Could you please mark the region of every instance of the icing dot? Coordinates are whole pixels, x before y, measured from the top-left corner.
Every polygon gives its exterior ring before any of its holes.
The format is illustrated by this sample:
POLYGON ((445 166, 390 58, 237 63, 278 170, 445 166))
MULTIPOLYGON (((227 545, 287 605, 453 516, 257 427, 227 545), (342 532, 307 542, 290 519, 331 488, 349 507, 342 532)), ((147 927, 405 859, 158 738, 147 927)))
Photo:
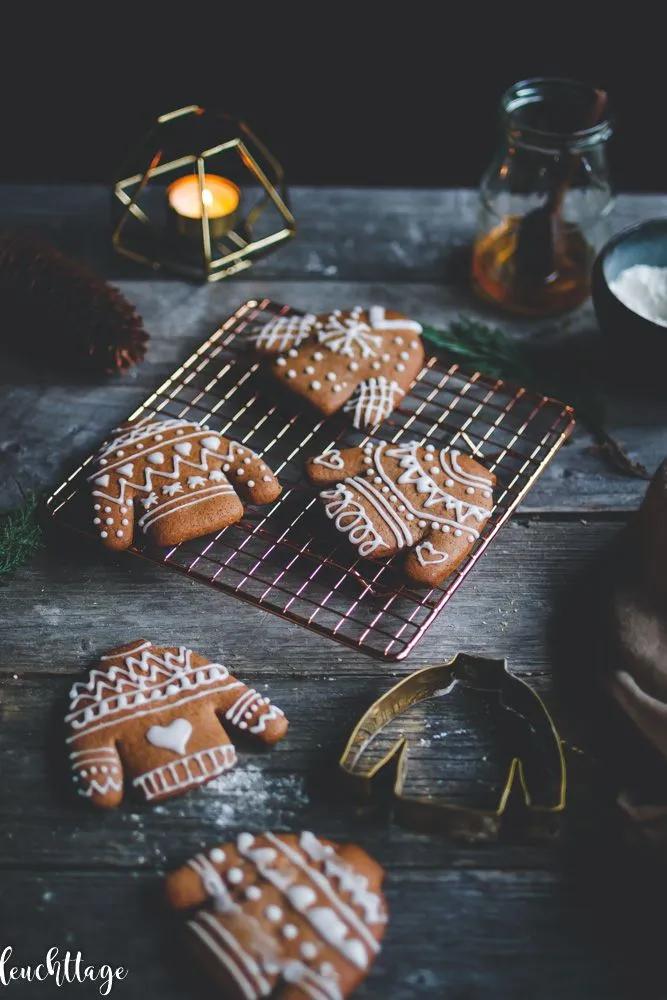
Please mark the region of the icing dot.
POLYGON ((177 431, 177 435, 181 436, 184 434, 184 430, 182 429, 178 429, 177 431))
POLYGON ((433 443, 427 443, 425 446, 425 450, 428 452, 432 452, 434 451, 434 447, 433 443))
POLYGON ((412 513, 408 512, 406 515, 406 519, 410 521, 414 520, 414 516, 412 513))
POLYGON ((335 970, 333 965, 329 962, 325 962, 320 965, 319 970, 322 976, 329 978, 335 975, 335 970))
POLYGON ((276 364, 280 366, 284 366, 288 363, 287 362, 285 358, 281 356, 276 359, 276 364))
POLYGON ((273 922, 278 922, 282 917, 282 912, 281 908, 275 905, 269 905, 266 910, 265 913, 268 919, 273 922))
POLYGON ((411 349, 415 350, 418 346, 418 341, 414 340, 410 342, 410 345, 411 349))
POLYGON ((242 870, 236 867, 231 867, 227 873, 227 878, 230 883, 235 884, 240 883, 243 879, 243 874, 242 870))
POLYGON ((253 901, 256 901, 260 899, 262 894, 260 888, 254 885, 251 885, 246 889, 245 894, 247 898, 253 901))
POLYGON ((366 475, 370 477, 373 477, 374 475, 374 470, 371 468, 370 468, 366 470, 366 475))
POLYGON ((121 513, 126 513, 127 509, 125 505, 122 505, 120 508, 121 513))
POLYGON ((401 372, 405 371, 405 366, 402 362, 398 362, 395 367, 395 371, 401 372))
POLYGON ((113 524, 113 518, 109 517, 105 519, 105 523, 110 526, 111 525, 113 524))
POLYGON ((170 696, 179 692, 179 686, 176 684, 169 684, 166 689, 166 693, 170 696))
POLYGON ((230 467, 229 463, 224 463, 226 464, 223 464, 222 468, 224 472, 228 472, 230 468, 230 467))
POLYGON ((372 462, 371 456, 365 455, 363 459, 364 464, 370 465, 372 462))
POLYGON ((98 511, 101 509, 100 504, 96 504, 98 503, 94 504, 94 508, 97 512, 98 511))
POLYGON ((383 482, 382 481, 381 477, 377 476, 375 476, 374 481, 374 483, 379 485, 383 482))
POLYGON ((391 500, 389 501, 395 504, 398 502, 398 497, 397 499, 396 495, 392 494, 389 499, 391 500))
POLYGON ((357 362, 355 361, 351 361, 348 367, 350 371, 355 372, 358 370, 359 366, 357 362))
POLYGON ((470 486, 466 488, 466 493, 470 495, 474 494, 474 488, 471 486, 470 486))
POLYGON ((333 372, 328 372, 326 375, 327 380, 334 382, 336 381, 337 377, 336 373, 332 371, 333 372))
POLYGON ((437 522, 433 522, 432 525, 432 529, 435 530, 440 530, 441 525, 437 522))
POLYGON ((385 485, 382 488, 382 492, 384 493, 388 493, 389 491, 389 487, 385 485))
POLYGON ((251 462, 251 457, 247 457, 243 459, 244 463, 245 464, 250 464, 251 462))
POLYGON ((270 482, 271 480, 271 476, 269 475, 264 475, 262 478, 264 482, 270 482))
POLYGON ((163 435, 158 433, 159 434, 155 434, 153 440, 158 441, 164 440, 163 439, 163 435))
POLYGON ((337 317, 341 315, 341 310, 339 309, 334 309, 332 313, 332 315, 337 317))
POLYGON ((409 354, 407 351, 404 351, 400 352, 400 357, 403 361, 407 361, 409 358, 409 354))
POLYGON ((321 384, 318 380, 315 380, 310 384, 310 388, 314 391, 321 389, 321 384))
POLYGON ((125 453, 123 450, 117 450, 115 453, 117 457, 123 457, 125 453))
POLYGON ((121 522, 122 526, 126 526, 130 523, 129 522, 127 518, 123 518, 121 522))
POLYGON ((118 537, 122 537, 123 535, 123 531, 119 529, 119 530, 116 531, 116 536, 118 537))
POLYGON ((134 502, 133 499, 129 499, 127 502, 128 507, 132 507, 134 502))
POLYGON ((245 470, 241 468, 240 467, 237 471, 236 469, 236 473, 238 477, 241 477, 245 474, 245 470))
POLYGON ((253 480, 249 480, 247 483, 247 485, 249 488, 253 488, 255 486, 255 482, 253 480))
POLYGON ((471 543, 472 543, 476 540, 475 539, 473 535, 469 535, 468 537, 468 541, 471 543))
POLYGON ((288 923, 283 927, 282 932, 285 938, 289 940, 293 940, 297 936, 298 932, 297 927, 293 924, 288 923))
POLYGON ((489 499, 491 496, 491 492, 487 490, 484 490, 482 494, 484 498, 489 499))
POLYGON ((97 517, 93 519, 93 523, 96 525, 98 525, 101 523, 101 519, 98 517, 97 517))
POLYGON ((398 336, 394 338, 394 343, 400 346, 403 344, 403 338, 399 336, 398 336))
POLYGON ((104 510, 106 513, 110 513, 111 512, 111 508, 110 506, 106 506, 105 505, 104 510))
POLYGON ((378 361, 376 361, 372 363, 372 369, 375 370, 379 370, 381 367, 381 363, 378 361))
POLYGON ((290 369, 286 372, 286 376, 291 379, 295 378, 297 373, 294 369, 290 369))
POLYGON ((406 509, 404 504, 400 504, 398 509, 400 510, 398 511, 404 512, 405 510, 406 509))
POLYGON ((100 465, 106 465, 108 460, 104 458, 101 458, 100 461, 100 465))
POLYGON ((454 481, 450 478, 447 478, 445 481, 445 485, 449 487, 451 487, 454 485, 454 481))
POLYGON ((343 388, 341 384, 337 384, 332 387, 332 392, 336 392, 335 393, 339 392, 343 388))
POLYGON ((288 351, 288 356, 294 358, 298 356, 298 353, 296 349, 293 348, 288 351))
POLYGON ((427 522, 423 520, 419 520, 418 522, 418 526, 422 528, 426 527, 427 523, 427 522))
POLYGON ((80 773, 80 776, 84 778, 87 776, 87 770, 83 769, 82 769, 80 773))
POLYGON ((106 538, 108 534, 107 532, 103 530, 103 531, 100 532, 100 537, 102 538, 106 538))
MULTIPOLYGON (((137 450, 143 450, 144 446, 142 443, 138 442, 136 445, 137 450)), ((181 434, 184 432, 180 430, 176 433, 181 434)))
POLYGON ((322 360, 324 355, 320 352, 318 351, 313 354, 313 360, 317 361, 318 362, 322 360))
POLYGON ((441 530, 446 533, 449 533, 451 529, 450 526, 445 524, 444 526, 443 524, 441 530))
POLYGON ((384 353, 381 357, 383 362, 385 362, 385 363, 389 361, 391 356, 388 353, 384 353))
POLYGON ((441 470, 436 466, 434 466, 429 470, 432 475, 438 475, 441 470))
POLYGON ((220 848, 213 848, 210 852, 210 859, 215 863, 222 863, 225 859, 225 852, 220 848))
POLYGON ((454 532, 454 533, 456 537, 460 537, 462 534, 462 530, 458 528, 456 528, 454 532))
POLYGON ((314 374, 315 370, 314 366, 310 365, 309 365, 304 368, 305 375, 306 374, 310 375, 314 374))
POLYGON ((241 721, 239 724, 239 728, 242 729, 247 729, 247 724, 245 721, 241 721))
POLYGON ((318 949, 316 945, 312 941, 307 941, 302 944, 300 950, 303 957, 307 959, 313 959, 317 954, 318 949))

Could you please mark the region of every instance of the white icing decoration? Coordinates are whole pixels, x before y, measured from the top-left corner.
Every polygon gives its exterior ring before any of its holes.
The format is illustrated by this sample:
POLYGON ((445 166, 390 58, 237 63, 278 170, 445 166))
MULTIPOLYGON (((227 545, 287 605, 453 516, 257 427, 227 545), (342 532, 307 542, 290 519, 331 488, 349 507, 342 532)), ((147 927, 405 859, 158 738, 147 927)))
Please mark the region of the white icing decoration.
POLYGON ((191 453, 192 449, 192 443, 188 441, 179 441, 174 444, 174 450, 179 454, 187 458, 191 453))
POLYGON ((210 435, 202 439, 201 443, 203 447, 209 450, 214 451, 218 451, 220 447, 221 442, 219 437, 210 435))
POLYGON ((210 859, 215 863, 219 864, 224 862, 226 856, 224 850, 216 847, 210 851, 210 859))
POLYGON ((190 476, 187 480, 187 484, 190 489, 193 489, 200 486, 205 486, 207 481, 204 477, 200 476, 190 476))
POLYGON ((387 548, 387 545, 374 527, 363 506, 355 500, 352 491, 339 482, 333 490, 320 492, 320 498, 324 501, 325 511, 328 517, 333 520, 336 527, 339 531, 349 534, 350 541, 357 546, 359 553, 364 557, 370 556, 379 548, 387 548))
POLYGON ((133 779, 133 785, 141 789, 147 801, 159 796, 176 792, 204 782, 223 773, 233 767, 236 761, 236 752, 231 743, 203 750, 168 764, 160 766, 133 779))
POLYGON ((117 469, 119 474, 130 477, 133 475, 134 469, 134 465, 131 463, 126 463, 117 469))
POLYGON ((444 562, 449 558, 448 553, 440 551, 434 548, 433 544, 428 540, 416 546, 416 558, 422 567, 432 564, 440 564, 444 562))
POLYGON ((108 487, 110 480, 109 474, 104 475, 99 477, 94 480, 95 484, 103 488, 108 487))
POLYGON ((275 923, 281 920, 283 915, 283 912, 281 908, 273 904, 266 907, 265 914, 268 920, 275 923))
POLYGON ((182 492, 183 492, 183 488, 180 482, 176 482, 162 486, 162 494, 170 497, 182 492))
MULTIPOLYGON (((417 322, 407 319, 398 319, 390 320, 386 319, 386 312, 384 308, 379 306, 372 306, 369 311, 370 322, 373 329, 388 330, 393 330, 393 329, 410 331, 421 334, 422 332, 422 326, 417 322)), ((402 339, 398 337, 394 340, 398 344, 402 343, 402 339)))
POLYGON ((232 884, 239 884, 243 879, 243 873, 241 869, 237 867, 233 867, 228 870, 227 875, 228 881, 232 884))
POLYGON ((192 724, 186 718, 176 718, 165 726, 152 725, 146 733, 146 740, 155 747, 169 750, 181 756, 185 755, 187 744, 192 734, 192 724))
POLYGON ((150 453, 147 457, 147 460, 153 464, 162 464, 165 459, 163 453, 159 451, 150 453))
POLYGON ((404 395, 404 390, 393 380, 389 380, 384 376, 370 377, 360 384, 350 399, 345 404, 343 408, 344 412, 353 412, 353 424, 357 429, 376 426, 388 417, 395 407, 397 399, 404 395))
POLYGON ((331 449, 331 450, 312 459, 313 464, 322 466, 334 470, 340 470, 344 468, 344 462, 339 449, 331 449))
POLYGON ((358 355, 364 358, 374 357, 381 344, 381 337, 373 334, 368 324, 352 316, 342 319, 335 312, 327 317, 324 326, 317 334, 319 342, 335 353, 351 357, 358 355))
POLYGON ((250 340, 254 342, 258 348, 278 352, 291 348, 297 347, 310 336, 316 317, 310 313, 304 316, 299 315, 283 316, 277 317, 269 321, 258 334, 252 336, 250 340))

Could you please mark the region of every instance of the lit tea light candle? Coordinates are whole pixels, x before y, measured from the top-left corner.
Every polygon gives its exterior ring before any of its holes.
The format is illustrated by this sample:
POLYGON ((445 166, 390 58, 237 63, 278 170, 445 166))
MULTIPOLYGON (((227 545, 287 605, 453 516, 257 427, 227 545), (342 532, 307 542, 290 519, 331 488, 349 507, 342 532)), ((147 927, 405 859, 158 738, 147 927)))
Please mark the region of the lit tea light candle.
POLYGON ((179 231, 185 235, 201 236, 201 221, 204 207, 208 218, 211 235, 215 237, 222 235, 232 227, 240 200, 240 191, 236 184, 226 178, 212 174, 204 174, 204 189, 200 190, 198 176, 188 175, 175 180, 167 189, 167 198, 179 231))

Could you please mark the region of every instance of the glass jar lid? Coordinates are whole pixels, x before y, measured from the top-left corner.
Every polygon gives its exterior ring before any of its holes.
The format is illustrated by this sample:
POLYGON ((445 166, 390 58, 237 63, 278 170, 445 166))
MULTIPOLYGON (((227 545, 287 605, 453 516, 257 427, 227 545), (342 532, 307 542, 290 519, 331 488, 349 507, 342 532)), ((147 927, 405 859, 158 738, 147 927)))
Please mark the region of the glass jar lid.
POLYGON ((606 93, 590 84, 568 79, 546 77, 523 80, 511 86, 501 98, 501 115, 504 128, 513 144, 541 151, 582 150, 608 140, 613 132, 613 122, 609 115, 606 93))

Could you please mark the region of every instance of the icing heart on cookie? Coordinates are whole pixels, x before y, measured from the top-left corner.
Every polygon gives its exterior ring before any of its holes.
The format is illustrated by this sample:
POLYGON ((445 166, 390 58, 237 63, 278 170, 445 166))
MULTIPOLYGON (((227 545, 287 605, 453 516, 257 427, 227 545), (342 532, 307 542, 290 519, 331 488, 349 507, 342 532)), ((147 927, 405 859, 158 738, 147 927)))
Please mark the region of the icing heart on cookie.
POLYGON ((286 389, 307 401, 327 417, 340 410, 351 413, 354 427, 372 427, 386 419, 398 404, 422 368, 424 355, 421 339, 422 325, 395 312, 376 306, 365 309, 359 306, 349 311, 334 310, 330 314, 275 317, 250 339, 257 353, 270 359, 271 371, 286 389))
POLYGON ((238 521, 244 514, 243 501, 261 504, 273 502, 282 491, 278 481, 264 461, 247 447, 186 419, 147 419, 118 428, 114 438, 100 450, 93 461, 95 471, 89 476, 94 510, 93 522, 104 545, 113 549, 126 549, 132 544, 135 528, 141 529, 156 545, 173 545, 226 527, 238 521), (144 513, 135 512, 135 499, 141 503, 144 513))
POLYGON ((283 712, 266 697, 241 682, 222 665, 184 647, 161 647, 139 640, 105 654, 86 680, 75 683, 71 690, 69 711, 66 717, 67 743, 77 794, 106 809, 118 805, 122 801, 125 782, 147 801, 156 802, 184 792, 221 775, 235 765, 236 753, 227 731, 234 729, 270 746, 283 737, 288 727, 283 712))
POLYGON ((307 474, 315 485, 330 487, 319 492, 326 514, 340 532, 346 534, 361 556, 374 559, 392 556, 405 548, 405 573, 415 583, 436 585, 452 573, 467 555, 478 539, 492 509, 495 477, 475 460, 450 447, 436 449, 433 443, 422 446, 415 442, 393 444, 368 442, 364 446, 326 452, 307 461, 307 474))
POLYGON ((181 756, 185 754, 188 741, 192 733, 192 725, 186 718, 176 718, 168 726, 153 725, 146 731, 146 738, 153 746, 173 751, 181 756))

